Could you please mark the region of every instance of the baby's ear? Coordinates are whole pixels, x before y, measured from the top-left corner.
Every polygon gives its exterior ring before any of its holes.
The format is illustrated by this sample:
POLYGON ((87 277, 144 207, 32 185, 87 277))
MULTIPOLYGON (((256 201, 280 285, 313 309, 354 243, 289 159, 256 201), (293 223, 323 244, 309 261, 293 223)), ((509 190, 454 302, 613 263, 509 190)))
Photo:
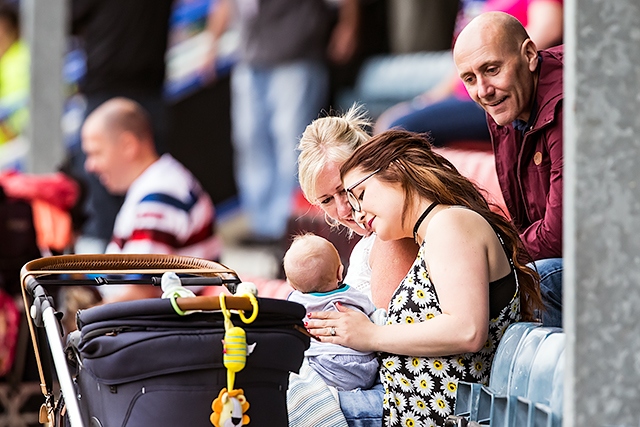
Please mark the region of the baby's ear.
POLYGON ((343 279, 344 265, 340 264, 340 265, 337 272, 337 278, 340 283, 343 279))

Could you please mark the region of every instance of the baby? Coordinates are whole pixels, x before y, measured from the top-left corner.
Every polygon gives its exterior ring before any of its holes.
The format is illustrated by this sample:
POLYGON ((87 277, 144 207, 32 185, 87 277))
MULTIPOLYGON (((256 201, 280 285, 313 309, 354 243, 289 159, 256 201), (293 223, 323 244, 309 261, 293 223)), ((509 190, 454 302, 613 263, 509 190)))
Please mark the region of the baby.
MULTIPOLYGON (((371 300, 361 292, 341 282, 343 269, 338 252, 334 246, 324 238, 311 234, 303 234, 295 237, 283 260, 285 274, 288 283, 295 289, 287 299, 304 305, 308 312, 336 310, 335 304, 339 302, 343 306, 364 312, 369 317, 377 310, 371 300)), ((310 366, 324 379, 327 384, 339 390, 368 389, 373 385, 378 373, 379 364, 376 354, 361 352, 336 344, 312 341, 310 348, 305 353, 310 366)))

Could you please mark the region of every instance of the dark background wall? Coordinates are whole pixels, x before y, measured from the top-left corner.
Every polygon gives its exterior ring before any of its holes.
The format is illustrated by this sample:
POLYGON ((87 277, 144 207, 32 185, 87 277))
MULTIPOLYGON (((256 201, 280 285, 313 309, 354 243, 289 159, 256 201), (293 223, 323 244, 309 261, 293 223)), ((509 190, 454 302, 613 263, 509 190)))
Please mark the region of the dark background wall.
POLYGON ((230 100, 229 77, 227 76, 181 100, 174 103, 169 108, 171 120, 169 135, 169 149, 172 154, 194 173, 211 196, 215 204, 218 205, 233 198, 237 194, 233 174, 233 151, 231 143, 230 118, 230 100))

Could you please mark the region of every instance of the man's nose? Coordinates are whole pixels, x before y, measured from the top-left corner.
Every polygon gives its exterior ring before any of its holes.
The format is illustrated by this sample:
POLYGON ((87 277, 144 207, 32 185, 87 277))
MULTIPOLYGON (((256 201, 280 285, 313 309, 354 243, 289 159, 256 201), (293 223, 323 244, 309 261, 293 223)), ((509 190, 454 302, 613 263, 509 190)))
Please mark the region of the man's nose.
POLYGON ((484 98, 492 96, 495 92, 491 82, 486 79, 478 79, 477 85, 478 97, 480 98, 484 98))

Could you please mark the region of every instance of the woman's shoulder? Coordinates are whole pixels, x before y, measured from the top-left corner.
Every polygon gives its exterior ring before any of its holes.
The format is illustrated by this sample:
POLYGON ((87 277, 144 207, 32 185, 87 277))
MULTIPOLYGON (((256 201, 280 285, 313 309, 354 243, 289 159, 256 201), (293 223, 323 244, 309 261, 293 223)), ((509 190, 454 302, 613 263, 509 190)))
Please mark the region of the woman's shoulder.
POLYGON ((369 261, 371 249, 375 238, 372 234, 364 237, 357 242, 352 250, 349 259, 349 266, 343 281, 356 289, 368 295, 371 294, 370 284, 371 280, 371 269, 369 261))
POLYGON ((457 234, 461 235, 474 236, 478 238, 485 236, 491 236, 495 234, 490 224, 482 215, 471 209, 461 206, 444 206, 435 212, 426 230, 427 235, 425 240, 430 240, 440 238, 445 239, 457 234))

